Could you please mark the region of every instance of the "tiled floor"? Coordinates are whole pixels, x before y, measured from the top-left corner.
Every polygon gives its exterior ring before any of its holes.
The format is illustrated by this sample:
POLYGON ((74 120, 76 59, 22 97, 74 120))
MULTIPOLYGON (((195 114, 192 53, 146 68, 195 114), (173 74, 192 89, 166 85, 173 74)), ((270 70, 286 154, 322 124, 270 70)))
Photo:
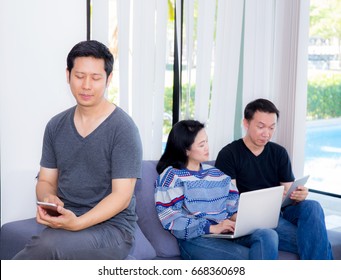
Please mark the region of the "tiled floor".
POLYGON ((330 229, 341 232, 341 198, 337 198, 329 196, 319 194, 311 192, 309 192, 309 196, 308 197, 309 199, 313 199, 319 201, 323 208, 325 213, 325 217, 326 225, 327 229, 330 229))

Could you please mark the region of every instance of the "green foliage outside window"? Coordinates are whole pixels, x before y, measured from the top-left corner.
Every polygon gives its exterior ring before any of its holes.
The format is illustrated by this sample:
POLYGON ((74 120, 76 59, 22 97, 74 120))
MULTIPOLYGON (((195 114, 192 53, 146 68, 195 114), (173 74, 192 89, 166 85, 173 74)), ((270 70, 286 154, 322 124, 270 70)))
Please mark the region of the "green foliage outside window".
MULTIPOLYGON (((181 113, 181 119, 193 119, 194 117, 195 95, 195 85, 192 85, 189 92, 189 100, 188 105, 186 99, 186 95, 188 91, 188 84, 186 84, 182 86, 182 92, 181 113), (186 112, 188 112, 190 116, 186 116, 186 112)), ((165 88, 164 99, 164 111, 166 116, 172 116, 173 112, 172 113, 173 99, 173 87, 167 87, 165 88)), ((165 118, 164 121, 163 131, 164 135, 168 135, 169 132, 172 126, 172 122, 171 118, 165 118)))
MULTIPOLYGON (((324 74, 321 74, 309 79, 308 83, 307 104, 307 118, 310 120, 320 119, 337 118, 341 117, 341 72, 328 72, 324 74)), ((173 87, 165 87, 164 106, 165 112, 167 116, 172 116, 172 103, 173 87)), ((188 105, 186 105, 184 93, 183 98, 181 112, 186 112, 185 106, 189 106, 190 118, 194 118, 195 90, 195 86, 192 85, 190 91, 190 101, 188 105)), ((172 125, 172 122, 170 118, 165 118, 164 123, 164 135, 168 135, 172 125)), ((188 85, 183 85, 183 93, 187 92, 188 85)))
POLYGON ((341 73, 336 72, 334 73, 328 73, 322 74, 313 78, 308 81, 307 111, 307 115, 309 119, 317 119, 336 118, 341 117, 341 73))

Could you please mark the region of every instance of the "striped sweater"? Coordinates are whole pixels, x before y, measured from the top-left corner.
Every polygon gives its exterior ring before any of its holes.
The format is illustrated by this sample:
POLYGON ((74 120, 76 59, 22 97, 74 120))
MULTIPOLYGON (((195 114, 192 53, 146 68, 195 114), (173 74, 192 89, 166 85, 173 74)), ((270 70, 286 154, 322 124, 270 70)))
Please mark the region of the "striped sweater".
POLYGON ((176 237, 180 239, 190 239, 209 233, 209 225, 216 224, 225 219, 230 218, 233 214, 237 212, 239 193, 237 189, 231 182, 231 178, 216 168, 203 163, 201 170, 197 171, 192 171, 185 169, 177 169, 169 167, 160 174, 155 183, 155 203, 158 216, 164 228, 170 231, 176 237))

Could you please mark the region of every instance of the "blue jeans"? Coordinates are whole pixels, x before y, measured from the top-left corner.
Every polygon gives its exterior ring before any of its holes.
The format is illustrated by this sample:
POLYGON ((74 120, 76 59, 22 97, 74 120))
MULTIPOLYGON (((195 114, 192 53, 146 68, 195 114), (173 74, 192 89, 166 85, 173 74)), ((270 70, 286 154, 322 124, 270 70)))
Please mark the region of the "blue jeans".
POLYGON ((279 250, 294 253, 299 255, 300 259, 305 260, 328 260, 333 259, 331 247, 328 238, 325 223, 325 218, 323 210, 319 203, 317 201, 309 200, 305 200, 295 205, 288 206, 283 209, 281 217, 280 217, 278 226, 275 230, 277 231, 279 238, 279 250))
POLYGON ((278 259, 278 235, 273 229, 259 229, 252 234, 235 239, 230 239, 211 238, 199 237, 187 240, 178 239, 179 246, 182 258, 188 260, 245 260, 249 259, 258 260, 263 260, 278 259))

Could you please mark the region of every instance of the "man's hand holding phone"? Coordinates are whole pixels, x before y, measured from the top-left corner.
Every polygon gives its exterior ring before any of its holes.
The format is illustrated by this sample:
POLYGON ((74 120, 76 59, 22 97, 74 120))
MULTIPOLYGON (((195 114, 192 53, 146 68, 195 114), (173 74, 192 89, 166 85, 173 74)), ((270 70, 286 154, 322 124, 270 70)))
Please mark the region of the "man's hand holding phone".
POLYGON ((37 201, 37 205, 44 209, 47 213, 48 215, 56 217, 56 216, 60 216, 61 214, 57 211, 57 207, 58 207, 56 204, 52 203, 37 201))

